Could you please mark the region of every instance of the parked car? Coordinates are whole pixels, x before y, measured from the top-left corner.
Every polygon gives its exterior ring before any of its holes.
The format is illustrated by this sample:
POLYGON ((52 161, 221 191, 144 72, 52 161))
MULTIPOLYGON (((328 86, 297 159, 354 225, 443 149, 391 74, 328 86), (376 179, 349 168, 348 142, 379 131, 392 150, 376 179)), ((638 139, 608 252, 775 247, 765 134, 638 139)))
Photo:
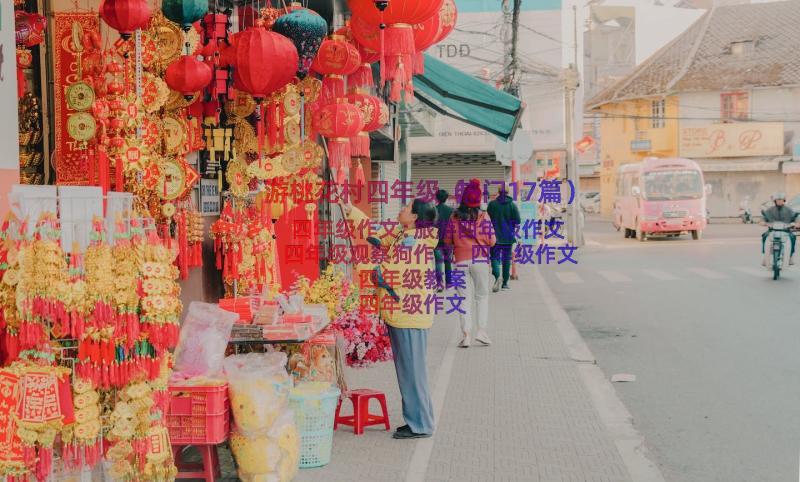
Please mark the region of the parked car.
POLYGON ((600 193, 595 191, 587 192, 581 194, 580 206, 585 213, 596 213, 600 212, 600 193))

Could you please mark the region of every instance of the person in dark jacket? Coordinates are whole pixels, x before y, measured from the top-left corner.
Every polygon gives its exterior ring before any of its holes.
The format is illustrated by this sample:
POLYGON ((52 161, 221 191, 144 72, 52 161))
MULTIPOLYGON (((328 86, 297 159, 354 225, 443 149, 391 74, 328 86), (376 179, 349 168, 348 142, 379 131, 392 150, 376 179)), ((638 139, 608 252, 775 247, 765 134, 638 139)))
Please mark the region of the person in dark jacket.
POLYGON ((447 230, 447 226, 454 210, 446 204, 450 194, 445 189, 439 189, 436 194, 437 206, 436 205, 439 241, 434 251, 436 275, 439 292, 443 291, 443 286, 450 287, 452 279, 452 255, 451 250, 444 242, 444 237, 447 230), (444 276, 445 286, 442 282, 443 272, 444 276))
POLYGON ((506 290, 510 289, 508 282, 510 278, 513 245, 516 241, 516 229, 521 224, 521 220, 518 208, 506 190, 505 185, 500 185, 497 198, 489 203, 487 210, 493 225, 496 237, 496 243, 492 250, 491 256, 492 264, 492 274, 496 279, 492 291, 496 292, 502 289, 506 290))
MULTIPOLYGON (((772 195, 773 206, 762 212, 763 220, 762 225, 766 225, 773 222, 782 222, 788 224, 795 223, 800 214, 796 212, 790 207, 786 205, 786 197, 785 193, 780 192, 772 195)), ((795 233, 789 232, 790 242, 790 264, 794 264, 794 257, 796 241, 795 233)), ((762 255, 764 252, 765 244, 769 231, 762 233, 762 255)), ((767 263, 765 257, 764 266, 767 263)))

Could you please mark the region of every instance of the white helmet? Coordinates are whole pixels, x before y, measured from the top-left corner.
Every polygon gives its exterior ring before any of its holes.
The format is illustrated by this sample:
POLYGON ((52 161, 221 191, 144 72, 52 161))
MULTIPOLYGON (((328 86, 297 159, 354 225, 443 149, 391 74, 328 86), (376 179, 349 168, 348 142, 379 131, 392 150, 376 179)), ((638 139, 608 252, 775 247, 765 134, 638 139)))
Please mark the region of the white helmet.
POLYGON ((786 194, 783 192, 775 192, 771 197, 771 199, 774 203, 774 201, 781 200, 786 201, 786 194))

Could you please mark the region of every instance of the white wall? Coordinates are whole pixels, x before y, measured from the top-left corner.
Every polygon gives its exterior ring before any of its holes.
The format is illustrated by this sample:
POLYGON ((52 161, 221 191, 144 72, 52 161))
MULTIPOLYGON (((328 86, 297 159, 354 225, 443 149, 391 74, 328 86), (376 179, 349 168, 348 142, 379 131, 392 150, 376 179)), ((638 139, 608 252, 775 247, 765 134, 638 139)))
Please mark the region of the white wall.
MULTIPOLYGON (((792 88, 761 88, 749 90, 750 106, 750 115, 753 121, 768 122, 784 122, 784 131, 788 133, 784 139, 790 142, 790 136, 795 140, 800 140, 800 87, 792 88)), ((679 112, 682 126, 688 126, 705 125, 717 122, 720 115, 720 91, 708 92, 688 93, 679 95, 679 112)))
MULTIPOLYGON (((706 182, 712 184, 713 190, 708 202, 708 207, 713 217, 737 216, 740 202, 748 195, 751 199, 750 206, 753 213, 758 216, 761 202, 768 200, 770 195, 777 191, 787 191, 790 196, 797 194, 788 188, 786 175, 779 171, 728 172, 709 172, 705 174, 706 182)), ((750 90, 750 115, 753 120, 768 122, 784 121, 785 139, 788 144, 787 149, 791 148, 791 138, 800 139, 800 122, 785 122, 789 120, 800 120, 800 88, 766 88, 750 90)), ((717 122, 720 115, 720 91, 682 94, 679 97, 679 114, 682 119, 681 126, 694 126, 705 125, 717 122)))
MULTIPOLYGON (((488 82, 494 84, 502 78, 505 61, 504 53, 507 47, 503 34, 504 18, 500 0, 456 0, 459 10, 457 26, 447 39, 429 49, 429 54, 467 73, 480 78, 488 73, 488 82)), ((561 68, 565 47, 562 43, 562 13, 559 0, 525 0, 522 6, 518 45, 520 61, 524 70, 535 70, 537 65, 547 66, 558 72, 561 68)), ((563 145, 563 96, 560 78, 548 78, 526 73, 522 80, 522 100, 528 105, 522 120, 523 129, 530 132, 537 150, 563 145)), ((415 153, 480 152, 494 152, 495 137, 476 128, 446 117, 438 116, 433 137, 410 138, 411 150, 415 153)), ((569 7, 569 26, 568 43, 572 37, 572 15, 569 7)))
MULTIPOLYGON (((13 2, 5 0, 0 3, 0 46, 2 50, 2 62, 0 62, 0 112, 4 112, 0 119, 0 146, 2 146, 2 155, 0 155, 0 169, 11 169, 15 171, 19 169, 18 120, 16 113, 18 109, 17 89, 15 31, 13 2)), ((0 193, 4 197, 6 193, 0 193)))

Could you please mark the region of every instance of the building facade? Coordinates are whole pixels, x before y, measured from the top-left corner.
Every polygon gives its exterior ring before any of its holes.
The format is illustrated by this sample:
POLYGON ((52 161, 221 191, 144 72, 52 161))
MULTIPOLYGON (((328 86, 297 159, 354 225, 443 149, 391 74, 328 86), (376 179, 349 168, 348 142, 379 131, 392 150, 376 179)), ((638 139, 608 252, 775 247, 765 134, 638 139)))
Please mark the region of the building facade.
POLYGON ((800 191, 798 168, 794 155, 800 117, 800 33, 792 26, 800 21, 800 2, 776 2, 720 7, 710 10, 682 34, 635 69, 632 73, 590 99, 586 106, 600 117, 601 209, 603 216, 612 216, 616 173, 620 165, 638 161, 648 156, 693 158, 700 164, 712 189, 708 205, 712 217, 736 216, 741 202, 748 196, 754 209, 774 191, 785 190, 790 196, 800 191))

